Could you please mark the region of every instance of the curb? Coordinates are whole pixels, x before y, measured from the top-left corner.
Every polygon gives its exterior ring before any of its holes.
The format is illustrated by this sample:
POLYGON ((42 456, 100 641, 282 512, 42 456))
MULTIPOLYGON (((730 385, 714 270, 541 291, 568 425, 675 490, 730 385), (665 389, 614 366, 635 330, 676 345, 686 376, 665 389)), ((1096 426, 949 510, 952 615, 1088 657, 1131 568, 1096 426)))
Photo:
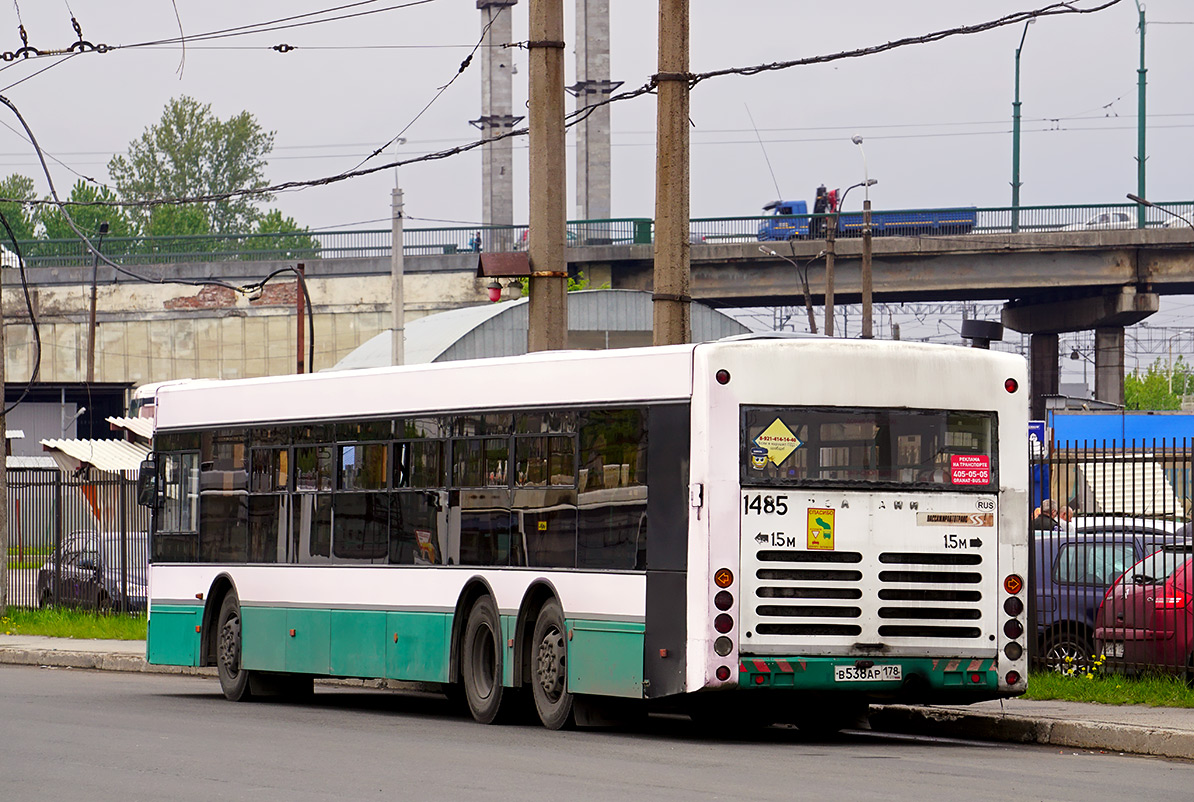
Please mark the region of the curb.
POLYGON ((215 668, 202 667, 162 666, 148 664, 143 657, 131 654, 83 652, 49 649, 0 649, 0 665, 32 665, 44 667, 89 669, 113 671, 186 675, 216 677, 215 668))
POLYGON ((872 708, 870 719, 873 729, 881 731, 1069 747, 1110 752, 1117 752, 1175 758, 1194 759, 1194 733, 1165 728, 1029 717, 1012 714, 998 714, 969 711, 956 708, 942 708, 890 705, 872 708))

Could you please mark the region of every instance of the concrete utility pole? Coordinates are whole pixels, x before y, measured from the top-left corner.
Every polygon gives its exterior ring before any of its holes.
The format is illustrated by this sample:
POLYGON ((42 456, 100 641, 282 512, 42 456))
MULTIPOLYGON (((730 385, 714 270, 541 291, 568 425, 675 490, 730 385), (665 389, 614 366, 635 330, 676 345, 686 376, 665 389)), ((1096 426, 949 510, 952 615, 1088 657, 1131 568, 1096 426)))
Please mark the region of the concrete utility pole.
MULTIPOLYGON (((1145 61, 1145 38, 1146 30, 1145 7, 1137 0, 1137 6, 1139 18, 1140 50, 1140 64, 1138 70, 1138 182, 1137 195, 1141 197, 1147 197, 1146 184, 1146 79, 1147 71, 1145 61)), ((1146 208, 1140 204, 1137 208, 1138 220, 1138 227, 1143 229, 1146 225, 1146 208)))
POLYGON ((529 106, 529 163, 530 203, 528 249, 531 273, 529 303, 528 352, 566 348, 567 326, 567 277, 565 256, 566 220, 565 210, 566 186, 564 107, 564 81, 563 0, 529 0, 530 97, 529 106))
POLYGON ((392 192, 392 257, 391 264, 392 314, 391 365, 404 365, 404 276, 403 191, 396 185, 392 192))
POLYGON ((691 339, 690 306, 690 243, 689 220, 690 198, 689 129, 689 0, 659 0, 658 67, 656 204, 654 247, 654 311, 653 344, 658 345, 688 343, 691 339))
MULTIPOLYGON (((605 220, 611 217, 610 107, 602 104, 622 83, 610 81, 610 43, 609 0, 576 0, 576 83, 568 89, 576 98, 577 111, 598 106, 574 126, 576 134, 576 193, 578 217, 583 220, 605 220)), ((610 234, 590 231, 590 240, 610 234)))
MULTIPOLYGON (((503 46, 512 41, 511 8, 518 0, 477 0, 476 5, 481 12, 482 31, 488 26, 479 55, 482 69, 482 104, 481 117, 470 122, 480 130, 484 140, 492 139, 512 130, 524 118, 513 115, 513 75, 512 50, 503 46)), ((484 144, 482 151, 482 221, 485 226, 509 227, 513 225, 513 139, 484 144)), ((511 228, 483 230, 483 251, 510 251, 514 244, 511 228)))

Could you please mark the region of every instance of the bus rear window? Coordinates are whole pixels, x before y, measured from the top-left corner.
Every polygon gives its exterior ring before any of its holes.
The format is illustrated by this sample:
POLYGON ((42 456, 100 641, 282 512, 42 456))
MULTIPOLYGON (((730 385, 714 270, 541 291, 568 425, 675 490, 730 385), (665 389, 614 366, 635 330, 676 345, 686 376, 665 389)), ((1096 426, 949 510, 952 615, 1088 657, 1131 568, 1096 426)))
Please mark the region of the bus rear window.
POLYGON ((742 485, 776 485, 831 486, 875 484, 989 492, 996 487, 995 413, 896 409, 862 409, 760 406, 742 408, 742 447, 740 471, 742 485))

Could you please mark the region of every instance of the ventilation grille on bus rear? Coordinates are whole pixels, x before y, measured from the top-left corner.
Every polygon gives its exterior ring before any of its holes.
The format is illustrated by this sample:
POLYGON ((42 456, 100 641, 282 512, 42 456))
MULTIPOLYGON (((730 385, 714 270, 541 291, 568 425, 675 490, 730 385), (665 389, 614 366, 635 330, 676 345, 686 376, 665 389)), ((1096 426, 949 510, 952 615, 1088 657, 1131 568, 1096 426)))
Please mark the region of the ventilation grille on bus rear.
POLYGON ((886 552, 880 554, 879 562, 886 567, 879 571, 879 599, 886 603, 878 608, 879 618, 889 622, 879 625, 879 636, 897 638, 979 638, 982 632, 980 627, 969 623, 981 620, 981 611, 976 605, 981 599, 982 574, 978 568, 982 562, 981 555, 974 553, 926 553, 886 552))
MULTIPOLYGON (((759 635, 788 636, 861 636, 861 627, 864 571, 860 552, 766 550, 757 552, 756 614, 760 619, 755 628, 759 635)), ((877 610, 880 621, 878 635, 891 638, 980 638, 982 555, 971 553, 958 554, 886 552, 879 555, 877 610)))
POLYGON ((788 620, 756 624, 759 635, 818 636, 857 636, 863 631, 858 624, 848 620, 861 617, 861 608, 849 602, 863 598, 860 586, 863 574, 858 567, 863 555, 854 552, 782 551, 759 551, 755 557, 762 564, 775 563, 776 567, 759 568, 756 575, 759 582, 756 595, 760 602, 756 609, 758 617, 788 620), (767 585, 768 580, 811 582, 816 584, 798 587, 767 585), (828 621, 804 621, 800 619, 847 619, 828 621))

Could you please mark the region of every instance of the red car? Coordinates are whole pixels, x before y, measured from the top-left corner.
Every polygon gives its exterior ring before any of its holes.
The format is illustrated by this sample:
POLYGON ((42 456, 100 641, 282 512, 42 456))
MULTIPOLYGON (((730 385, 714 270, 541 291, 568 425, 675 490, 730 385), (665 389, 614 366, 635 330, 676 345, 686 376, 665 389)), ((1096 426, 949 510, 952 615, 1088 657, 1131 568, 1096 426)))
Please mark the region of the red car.
POLYGON ((1151 670, 1182 674, 1194 679, 1194 663, 1191 658, 1194 650, 1194 560, 1188 547, 1164 549, 1143 559, 1130 569, 1110 588, 1096 616, 1095 625, 1096 652, 1106 656, 1106 667, 1135 671, 1151 670))

